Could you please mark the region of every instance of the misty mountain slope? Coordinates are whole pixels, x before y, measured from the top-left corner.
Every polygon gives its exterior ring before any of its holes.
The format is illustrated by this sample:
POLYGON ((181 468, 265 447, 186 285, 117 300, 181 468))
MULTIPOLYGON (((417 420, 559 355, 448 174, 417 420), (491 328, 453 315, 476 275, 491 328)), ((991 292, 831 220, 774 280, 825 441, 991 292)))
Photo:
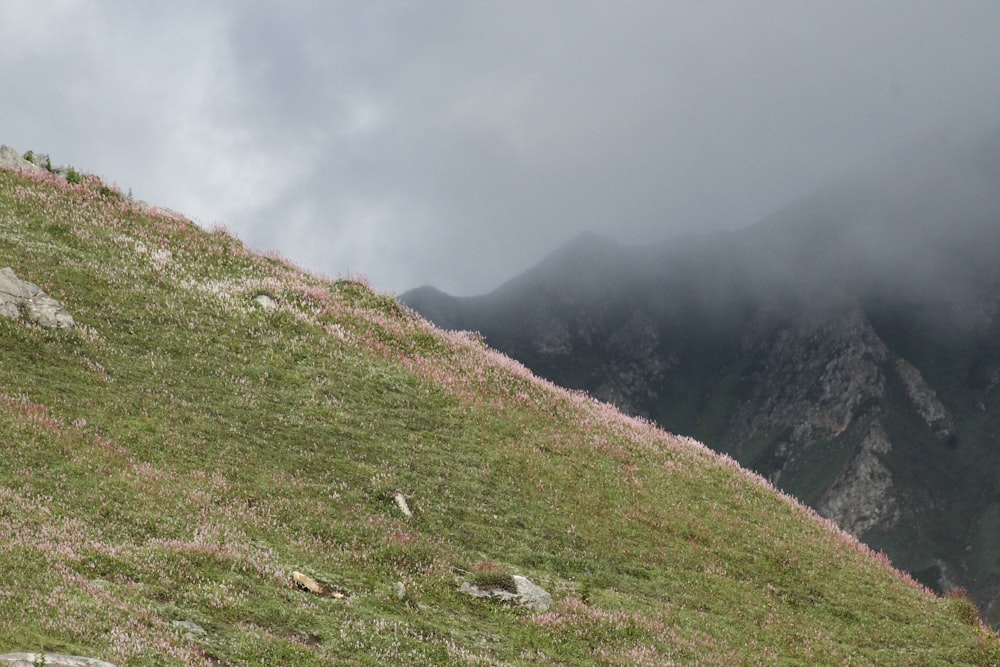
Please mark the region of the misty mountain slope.
POLYGON ((654 248, 617 247, 605 242, 600 259, 579 251, 577 241, 491 294, 467 299, 399 297, 440 325, 479 331, 489 342, 555 383, 586 391, 633 414, 648 416, 671 431, 691 434, 754 469, 876 547, 938 589, 968 586, 991 620, 1000 621, 1000 564, 996 560, 1000 463, 1000 285, 1000 134, 970 145, 939 138, 911 148, 873 168, 793 204, 756 225, 736 231, 678 239, 654 248), (442 302, 450 303, 448 312, 434 310, 442 302))
POLYGON ((357 281, 320 279, 279 260, 256 255, 223 231, 205 232, 181 217, 137 204, 92 177, 74 186, 47 175, 0 171, 0 262, 65 305, 77 324, 72 330, 46 329, 23 320, 23 308, 3 310, 0 332, 0 652, 41 651, 86 655, 125 665, 479 665, 842 664, 995 664, 1000 657, 997 637, 978 623, 971 602, 934 596, 846 534, 709 449, 540 380, 472 337, 445 333, 357 281), (461 583, 509 587, 512 574, 523 574, 553 594, 545 611, 476 600, 458 591, 461 583), (320 595, 293 585, 296 570, 322 582, 320 595), (402 513, 396 495, 402 494, 413 516, 402 513))

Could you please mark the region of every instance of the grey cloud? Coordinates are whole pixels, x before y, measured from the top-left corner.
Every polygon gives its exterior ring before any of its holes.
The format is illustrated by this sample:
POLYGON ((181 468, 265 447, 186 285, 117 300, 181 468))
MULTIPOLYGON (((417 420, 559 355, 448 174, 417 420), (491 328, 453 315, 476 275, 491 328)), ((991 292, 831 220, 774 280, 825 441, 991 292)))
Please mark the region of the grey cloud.
POLYGON ((221 221, 256 247, 273 247, 313 269, 333 275, 350 271, 367 273, 376 287, 397 292, 426 282, 461 295, 489 290, 581 230, 604 231, 625 241, 650 242, 688 231, 747 225, 900 144, 942 126, 991 124, 1000 106, 1000 82, 991 71, 1000 54, 993 27, 1000 24, 1000 6, 992 2, 861 2, 774 3, 563 0, 470 3, 457 1, 138 3, 96 0, 77 4, 9 3, 0 8, 0 23, 31 23, 39 31, 25 56, 12 59, 2 44, 19 31, 0 27, 0 82, 23 104, 0 111, 5 143, 42 150, 99 172, 146 197, 209 223, 221 221))

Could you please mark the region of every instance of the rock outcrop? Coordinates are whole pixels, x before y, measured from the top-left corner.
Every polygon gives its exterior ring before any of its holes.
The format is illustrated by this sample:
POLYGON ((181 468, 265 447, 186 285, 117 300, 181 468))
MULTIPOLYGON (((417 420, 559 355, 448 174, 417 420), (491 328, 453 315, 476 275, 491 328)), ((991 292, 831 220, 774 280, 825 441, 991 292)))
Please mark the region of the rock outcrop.
POLYGON ((923 420, 930 427, 940 436, 945 437, 951 434, 954 427, 954 421, 948 411, 938 398, 936 393, 925 381, 918 369, 904 359, 897 357, 895 361, 896 370, 906 389, 907 394, 923 420))
POLYGON ((206 630, 196 623, 190 621, 178 620, 174 620, 170 624, 183 632, 183 637, 188 640, 197 640, 203 638, 208 634, 206 630))
MULTIPOLYGON (((749 443, 773 433, 784 432, 785 463, 814 441, 834 438, 843 433, 866 406, 884 395, 886 384, 881 368, 890 353, 867 319, 860 305, 849 299, 837 297, 822 305, 813 305, 772 337, 749 334, 743 343, 749 356, 761 359, 760 370, 751 379, 752 392, 732 420, 734 443, 749 443)), ((766 473, 775 481, 781 476, 782 466, 778 464, 766 473)))
POLYGON ((277 303, 274 298, 267 294, 262 293, 255 296, 253 300, 259 307, 265 311, 274 311, 277 307, 277 303))
POLYGON ((901 517, 900 503, 893 493, 892 474, 882 460, 891 453, 891 444, 881 424, 875 422, 862 441, 858 452, 849 465, 843 470, 817 504, 817 510, 821 515, 834 521, 849 533, 858 536, 875 527, 893 528, 901 517))
POLYGON ((36 165, 32 162, 26 159, 14 149, 6 145, 0 146, 0 168, 22 171, 32 171, 41 172, 46 170, 36 165))
POLYGON ((22 155, 10 146, 2 145, 0 149, 0 168, 12 169, 22 171, 32 171, 40 173, 49 173, 65 181, 80 183, 85 175, 68 165, 53 165, 50 156, 47 154, 30 151, 22 155))
POLYGON ((61 303, 47 294, 35 284, 19 279, 11 267, 0 268, 0 316, 32 323, 44 328, 71 329, 75 326, 74 320, 61 303))
POLYGON ((70 174, 74 174, 77 178, 81 175, 69 165, 53 165, 50 155, 43 153, 36 153, 30 151, 23 157, 28 161, 40 169, 47 171, 64 180, 69 180, 70 174))
POLYGON ((459 591, 473 597, 509 603, 540 611, 546 611, 551 605, 552 600, 551 594, 522 575, 513 575, 509 586, 497 585, 486 585, 482 586, 472 582, 463 582, 459 587, 459 591))

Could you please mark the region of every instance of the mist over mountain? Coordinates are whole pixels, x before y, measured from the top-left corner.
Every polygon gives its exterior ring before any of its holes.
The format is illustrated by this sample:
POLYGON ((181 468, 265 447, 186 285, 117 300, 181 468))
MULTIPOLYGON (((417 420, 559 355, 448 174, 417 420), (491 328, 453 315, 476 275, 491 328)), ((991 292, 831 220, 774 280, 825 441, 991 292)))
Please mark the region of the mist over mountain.
POLYGON ((426 286, 402 295, 400 300, 442 327, 479 331, 490 343, 556 383, 586 391, 629 412, 651 418, 671 431, 692 435, 754 469, 891 557, 926 583, 943 591, 967 586, 992 622, 1000 621, 1000 566, 995 559, 1000 540, 1000 393, 1000 262, 1000 131, 970 139, 947 134, 929 138, 803 198, 754 225, 739 230, 678 238, 650 247, 629 247, 592 235, 575 238, 538 265, 482 297, 454 298, 426 286))

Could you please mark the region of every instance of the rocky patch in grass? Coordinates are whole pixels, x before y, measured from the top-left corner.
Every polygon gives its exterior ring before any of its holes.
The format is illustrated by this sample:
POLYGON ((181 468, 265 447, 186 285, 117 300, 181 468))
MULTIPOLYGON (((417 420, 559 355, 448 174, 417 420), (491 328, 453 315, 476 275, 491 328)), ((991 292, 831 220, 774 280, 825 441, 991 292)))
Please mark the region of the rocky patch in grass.
POLYGON ((518 575, 510 575, 494 572, 482 572, 476 574, 471 581, 465 581, 459 587, 459 591, 477 598, 483 598, 499 602, 509 603, 541 611, 547 610, 550 606, 552 601, 551 594, 525 577, 518 575))
POLYGON ((0 315, 10 318, 29 322, 45 328, 72 329, 75 325, 74 320, 61 303, 47 294, 35 284, 19 279, 11 267, 5 267, 0 270, 0 315))

